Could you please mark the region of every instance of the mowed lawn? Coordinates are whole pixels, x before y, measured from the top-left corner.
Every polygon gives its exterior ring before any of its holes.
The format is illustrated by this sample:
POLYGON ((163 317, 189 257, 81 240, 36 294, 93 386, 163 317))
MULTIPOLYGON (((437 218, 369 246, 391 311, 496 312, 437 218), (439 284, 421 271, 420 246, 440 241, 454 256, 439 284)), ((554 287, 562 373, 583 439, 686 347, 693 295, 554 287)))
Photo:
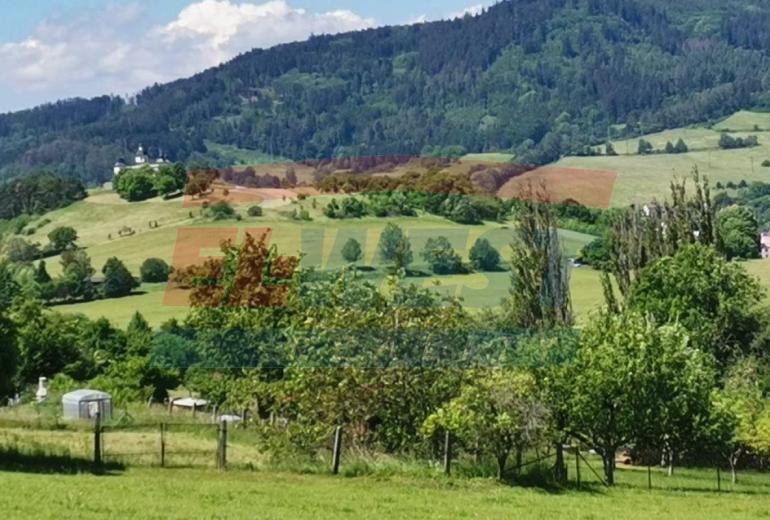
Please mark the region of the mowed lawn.
POLYGON ((683 470, 670 481, 654 468, 653 491, 646 490, 646 470, 619 471, 617 488, 609 490, 595 483, 580 489, 546 491, 538 488, 511 487, 488 479, 419 478, 386 476, 353 478, 268 472, 229 471, 224 472, 202 469, 178 469, 138 468, 107 476, 0 472, 0 510, 5 518, 241 518, 290 519, 388 518, 475 519, 508 518, 545 519, 564 518, 572 520, 587 519, 745 519, 768 518, 770 475, 751 475, 735 488, 723 481, 723 493, 717 493, 715 472, 683 470))

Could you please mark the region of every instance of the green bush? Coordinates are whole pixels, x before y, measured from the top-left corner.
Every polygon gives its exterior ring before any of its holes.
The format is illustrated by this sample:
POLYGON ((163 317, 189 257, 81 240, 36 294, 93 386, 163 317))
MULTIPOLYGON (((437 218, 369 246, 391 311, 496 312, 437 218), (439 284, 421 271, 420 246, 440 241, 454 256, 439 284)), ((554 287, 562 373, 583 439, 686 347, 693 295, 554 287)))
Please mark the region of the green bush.
POLYGON ((141 281, 145 283, 159 283, 168 281, 170 270, 169 265, 163 260, 159 258, 147 258, 140 267, 140 273, 141 281))
POLYGON ((350 263, 354 263, 360 260, 362 256, 362 249, 360 244, 356 239, 350 238, 345 244, 342 249, 342 256, 344 260, 350 263))
POLYGON ((455 251, 446 237, 440 236, 436 238, 429 238, 426 243, 422 255, 423 259, 429 264, 432 271, 436 274, 442 275, 449 274, 456 274, 462 272, 462 262, 460 257, 455 251))
POLYGON ((207 208, 207 214, 214 220, 223 220, 236 217, 236 213, 233 207, 229 203, 221 201, 212 205, 207 208))
POLYGON ((139 169, 125 170, 118 174, 113 184, 115 191, 124 199, 130 202, 142 201, 156 196, 155 176, 154 172, 149 168, 141 168, 139 169))
POLYGON ((248 216, 253 217, 259 217, 263 216, 263 210, 261 206, 256 205, 248 208, 247 212, 248 216))
POLYGON ((129 295, 134 288, 138 287, 138 283, 121 261, 114 257, 107 260, 102 270, 105 278, 104 283, 100 289, 104 297, 109 298, 123 297, 129 295))
POLYGON ((469 253, 469 257, 472 267, 478 271, 495 271, 500 269, 500 254, 490 243, 486 238, 480 238, 476 240, 469 253))

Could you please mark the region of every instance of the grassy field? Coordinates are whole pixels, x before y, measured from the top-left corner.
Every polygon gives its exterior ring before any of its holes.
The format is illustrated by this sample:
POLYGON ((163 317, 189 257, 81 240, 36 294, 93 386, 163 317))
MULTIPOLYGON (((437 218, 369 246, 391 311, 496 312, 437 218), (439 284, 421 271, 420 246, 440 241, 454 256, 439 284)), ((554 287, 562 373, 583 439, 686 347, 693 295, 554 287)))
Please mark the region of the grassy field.
POLYGON ((618 156, 574 157, 565 157, 547 168, 568 168, 617 173, 610 205, 616 207, 636 203, 642 203, 666 197, 670 180, 689 176, 695 167, 713 183, 719 182, 760 181, 770 182, 770 168, 762 167, 761 163, 770 157, 770 114, 741 111, 710 128, 700 127, 674 129, 643 136, 658 150, 662 150, 668 140, 673 143, 681 137, 691 150, 683 154, 655 154, 641 156, 637 154, 638 138, 612 142, 618 156), (745 149, 723 150, 717 146, 722 132, 729 130, 732 136, 758 135, 759 146, 745 149))
POLYGON ((739 111, 713 126, 714 130, 725 131, 753 131, 757 128, 764 131, 770 130, 770 113, 764 112, 739 111))
POLYGON ((545 476, 552 459, 525 468, 522 474, 504 483, 495 480, 492 460, 477 461, 463 455, 453 463, 452 477, 443 476, 439 460, 410 459, 345 449, 338 477, 329 474, 329 453, 323 450, 317 457, 271 457, 258 450, 261 442, 253 429, 232 428, 228 435, 228 471, 214 470, 216 429, 201 412, 193 419, 189 413, 167 416, 164 405, 128 407, 137 425, 116 429, 108 422, 103 438, 104 456, 109 468, 106 475, 91 475, 92 434, 88 423, 52 423, 59 407, 53 401, 37 408, 32 405, 0 410, 0 510, 6 518, 58 518, 76 515, 80 518, 290 518, 505 518, 636 519, 659 518, 740 519, 770 517, 770 473, 739 471, 738 484, 731 484, 727 472, 722 473, 719 492, 716 468, 678 468, 670 478, 662 467, 651 468, 652 489, 648 489, 647 468, 619 465, 614 488, 606 488, 592 471, 601 469, 599 458, 583 451, 590 465, 580 462, 581 485, 577 487, 577 470, 574 452, 567 454, 569 484, 555 488, 545 476), (177 424, 166 429, 166 468, 159 467, 159 430, 156 423, 171 420, 177 424))
MULTIPOLYGON (((125 327, 136 311, 141 311, 151 326, 155 327, 172 318, 182 319, 189 313, 189 307, 183 306, 164 304, 165 284, 143 284, 135 295, 113 300, 100 300, 84 303, 55 306, 54 310, 64 313, 81 313, 93 319, 101 317, 105 317, 116 326, 125 327)), ((477 273, 465 275, 430 276, 408 278, 407 281, 436 291, 444 295, 460 297, 468 310, 475 311, 485 307, 496 307, 508 294, 510 283, 510 273, 506 272, 496 273, 477 273)), ((592 310, 596 309, 603 301, 598 272, 588 268, 572 269, 571 284, 573 307, 579 323, 583 323, 592 310)), ((384 283, 384 277, 381 271, 370 275, 364 274, 375 283, 384 283)))
POLYGON ((515 155, 510 153, 475 153, 471 154, 467 154, 460 159, 463 161, 474 162, 506 163, 512 161, 515 157, 515 155))
POLYGON ((616 488, 609 490, 594 484, 579 489, 551 490, 503 485, 490 479, 418 478, 391 476, 374 476, 350 478, 276 472, 218 471, 201 469, 129 469, 129 470, 106 476, 49 474, 43 475, 20 472, 0 472, 0 506, 5 518, 58 518, 75 515, 79 518, 266 518, 274 519, 333 518, 509 518, 630 519, 666 518, 733 519, 767 518, 770 488, 768 475, 751 475, 735 488, 723 482, 723 493, 717 493, 714 472, 682 470, 670 480, 654 469, 653 490, 646 490, 646 472, 642 470, 620 470, 616 488))
MULTIPOLYGON (((45 215, 51 222, 37 230, 29 240, 45 243, 47 233, 56 226, 71 226, 78 231, 79 243, 91 258, 93 266, 99 271, 109 257, 118 256, 135 275, 146 258, 159 256, 175 266, 197 263, 204 257, 218 254, 218 243, 225 238, 242 239, 246 232, 260 233, 269 228, 272 242, 285 254, 303 254, 302 265, 323 270, 336 269, 346 265, 340 251, 347 240, 353 237, 361 243, 363 250, 361 265, 374 267, 375 271, 366 275, 376 284, 384 281, 384 266, 377 254, 379 235, 387 223, 392 222, 404 228, 411 242, 414 258, 412 269, 424 275, 408 278, 414 283, 465 299, 466 306, 474 309, 497 305, 507 294, 509 283, 506 272, 450 276, 432 276, 420 254, 428 238, 445 235, 466 262, 470 248, 478 238, 487 238, 501 253, 503 259, 510 257, 511 225, 492 223, 476 226, 459 225, 442 218, 430 215, 408 218, 331 220, 323 216, 322 209, 331 196, 315 196, 315 209, 311 199, 300 202, 274 200, 266 204, 264 217, 253 218, 246 216, 247 202, 235 206, 243 219, 214 222, 202 216, 199 207, 186 207, 181 199, 166 201, 159 199, 129 204, 110 192, 97 191, 83 201, 45 215), (287 215, 300 205, 309 211, 314 220, 307 222, 296 222, 287 215), (130 227, 135 233, 121 238, 118 232, 124 226, 130 227), (158 221, 159 228, 150 228, 149 221, 158 221)), ((188 308, 164 304, 165 284, 143 285, 133 296, 116 300, 106 300, 55 307, 59 312, 82 313, 93 318, 103 316, 120 326, 125 325, 136 310, 140 310, 152 325, 158 325, 173 317, 180 318, 186 315, 188 308)), ((584 314, 601 300, 601 294, 594 272, 583 269, 574 271, 573 282, 577 312, 584 314)), ((564 229, 561 234, 567 255, 574 255, 594 237, 564 229)), ((60 274, 61 268, 58 259, 49 259, 46 266, 52 275, 60 274)))
MULTIPOLYGON (((142 262, 149 257, 159 257, 171 262, 175 257, 182 262, 198 261, 202 257, 217 254, 218 239, 228 236, 240 239, 247 230, 272 229, 271 239, 283 253, 294 254, 303 251, 303 265, 333 270, 345 265, 340 252, 348 238, 358 239, 364 250, 363 264, 377 269, 365 275, 375 283, 383 283, 383 266, 376 253, 380 233, 387 222, 395 222, 405 229, 412 243, 415 261, 412 267, 418 271, 429 272, 420 254, 425 242, 431 236, 446 235, 454 247, 467 260, 468 251, 477 238, 486 237, 507 259, 512 231, 510 226, 493 223, 477 226, 462 226, 432 215, 423 215, 416 218, 332 220, 323 217, 320 209, 331 197, 317 196, 317 208, 313 209, 310 199, 301 203, 314 216, 311 222, 293 222, 285 214, 298 205, 280 201, 265 210, 265 217, 251 218, 245 216, 246 205, 237 206, 244 220, 213 222, 201 217, 199 208, 184 208, 180 200, 172 201, 153 200, 130 205, 109 192, 99 192, 73 206, 47 214, 52 221, 30 238, 45 243, 47 231, 58 225, 68 225, 76 228, 95 268, 99 269, 109 257, 118 256, 136 275, 142 262), (138 232, 122 239, 114 233, 111 240, 106 236, 117 223, 130 226, 138 232), (149 229, 148 220, 158 220, 161 228, 149 229), (188 228, 190 232, 182 235, 180 230, 188 228)), ((152 325, 156 326, 171 318, 183 318, 189 310, 183 306, 164 304, 165 284, 145 284, 132 296, 115 300, 104 300, 55 307, 59 312, 82 313, 92 318, 104 316, 118 326, 126 325, 136 310, 140 310, 152 325)), ((509 273, 500 272, 447 276, 428 275, 408 278, 413 283, 462 298, 469 309, 497 306, 508 293, 509 273)), ((597 273, 589 268, 572 269, 571 285, 574 309, 580 323, 603 301, 597 273)), ((562 235, 567 253, 574 256, 592 236, 565 230, 562 235)), ((770 262, 755 261, 743 264, 770 289, 770 262)), ((53 275, 60 271, 58 260, 50 259, 47 267, 53 275)))
MULTIPOLYGON (((199 207, 184 207, 181 200, 164 201, 160 199, 128 204, 112 192, 95 192, 85 200, 45 215, 52 221, 27 238, 32 242, 47 243, 46 235, 56 226, 70 226, 78 230, 78 244, 85 248, 98 270, 109 257, 117 256, 135 273, 145 258, 158 257, 171 261, 176 249, 189 246, 178 241, 178 229, 191 228, 198 231, 185 240, 199 240, 202 244, 212 237, 227 236, 242 237, 247 230, 258 232, 267 228, 272 230, 271 239, 283 254, 304 253, 304 264, 326 269, 343 266, 341 250, 348 238, 357 238, 364 249, 364 265, 380 265, 376 253, 380 233, 387 223, 395 223, 405 229, 415 253, 415 267, 420 267, 420 252, 429 237, 445 235, 464 257, 477 238, 484 237, 500 250, 504 258, 509 256, 510 226, 492 223, 476 226, 459 225, 442 218, 430 215, 408 218, 369 218, 345 220, 330 220, 323 216, 322 207, 332 198, 328 196, 315 197, 318 207, 313 209, 311 200, 295 203, 278 201, 265 209, 265 216, 257 218, 245 216, 249 203, 234 205, 244 219, 214 222, 202 216, 199 207), (314 220, 307 222, 292 221, 287 214, 301 206, 308 210, 314 220), (134 235, 122 237, 117 233, 124 226, 132 228, 134 235), (150 221, 158 221, 159 228, 149 228, 150 221)), ((564 230, 562 235, 567 253, 573 255, 592 238, 588 235, 564 230)), ((52 258, 48 263, 49 272, 56 275, 61 271, 57 260, 52 258)), ((204 252, 212 253, 218 241, 214 240, 213 244, 202 248, 204 252)))

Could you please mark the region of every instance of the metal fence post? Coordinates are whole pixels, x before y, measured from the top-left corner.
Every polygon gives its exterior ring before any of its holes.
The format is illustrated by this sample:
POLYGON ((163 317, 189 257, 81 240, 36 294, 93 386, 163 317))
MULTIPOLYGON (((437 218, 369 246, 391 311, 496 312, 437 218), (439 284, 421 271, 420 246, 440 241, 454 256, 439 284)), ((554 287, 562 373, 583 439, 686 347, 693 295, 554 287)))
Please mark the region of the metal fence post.
POLYGON ((335 432, 333 452, 332 471, 334 475, 338 475, 340 462, 342 446, 342 430, 341 426, 337 426, 335 432))
POLYGON ((447 476, 451 474, 452 447, 452 437, 450 431, 446 429, 445 433, 444 446, 444 472, 447 476))

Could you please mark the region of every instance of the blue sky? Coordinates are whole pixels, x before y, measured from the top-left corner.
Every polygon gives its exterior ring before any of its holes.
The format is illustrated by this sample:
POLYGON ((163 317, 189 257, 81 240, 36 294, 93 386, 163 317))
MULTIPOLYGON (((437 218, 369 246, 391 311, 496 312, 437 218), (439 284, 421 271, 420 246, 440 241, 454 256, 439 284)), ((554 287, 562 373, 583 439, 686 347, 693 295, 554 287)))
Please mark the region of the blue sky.
POLYGON ((304 39, 311 33, 333 33, 375 26, 447 18, 469 10, 474 13, 491 0, 210 0, 0 0, 3 21, 0 25, 0 74, 0 112, 15 110, 62 98, 106 94, 129 95, 150 84, 184 77, 219 63, 254 47, 267 47, 280 43, 304 39))

